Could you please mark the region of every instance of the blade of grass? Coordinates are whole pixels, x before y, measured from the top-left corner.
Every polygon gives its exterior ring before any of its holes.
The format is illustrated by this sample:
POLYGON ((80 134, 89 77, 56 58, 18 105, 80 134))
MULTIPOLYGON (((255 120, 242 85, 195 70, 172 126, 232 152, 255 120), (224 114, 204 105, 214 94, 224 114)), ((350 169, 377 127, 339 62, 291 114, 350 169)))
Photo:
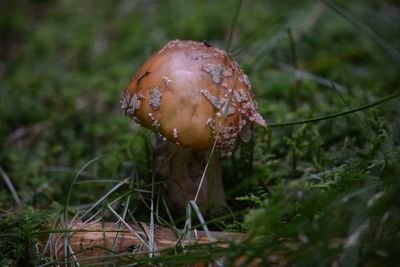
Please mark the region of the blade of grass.
POLYGON ((84 218, 87 214, 100 204, 105 200, 106 200, 108 196, 109 196, 113 193, 119 188, 123 185, 127 183, 128 181, 128 179, 126 179, 120 182, 112 188, 104 195, 97 201, 84 213, 80 216, 80 219, 84 218))
POLYGON ((400 62, 400 53, 382 38, 368 27, 338 5, 328 0, 321 0, 321 1, 347 21, 363 33, 368 37, 375 42, 385 50, 388 54, 392 56, 392 59, 396 62, 400 62))
POLYGON ((198 186, 196 194, 194 198, 195 203, 196 202, 198 198, 202 185, 206 176, 206 174, 208 169, 209 163, 210 165, 211 159, 212 157, 216 147, 217 139, 215 139, 211 150, 205 167, 203 171, 203 173, 198 186))
POLYGON ((261 65, 267 60, 268 63, 269 59, 265 57, 271 53, 271 51, 277 47, 279 43, 286 35, 287 28, 291 28, 293 31, 293 40, 296 41, 305 33, 311 29, 318 21, 325 9, 322 4, 317 4, 312 7, 311 11, 305 11, 308 13, 302 12, 303 14, 291 17, 289 21, 282 26, 280 28, 275 35, 271 38, 266 43, 259 51, 254 58, 255 59, 249 72, 249 75, 253 74, 258 72, 261 65))
POLYGON ((319 76, 305 70, 297 68, 295 68, 285 63, 278 61, 274 61, 273 65, 282 70, 291 73, 297 73, 297 76, 302 79, 314 81, 316 83, 329 88, 338 90, 341 93, 345 93, 348 91, 347 87, 343 85, 326 78, 319 76))
POLYGON ((7 174, 0 165, 0 174, 2 177, 6 185, 11 193, 11 194, 13 197, 15 202, 18 207, 21 205, 21 201, 19 197, 11 180, 7 174))
POLYGON ((147 242, 133 229, 132 228, 115 210, 107 203, 107 207, 118 219, 119 220, 123 223, 125 227, 141 241, 143 245, 145 245, 149 250, 149 246, 147 242))
POLYGON ((121 180, 111 179, 100 179, 98 180, 87 180, 79 181, 75 182, 76 185, 80 184, 95 183, 119 183, 120 181, 121 180))
POLYGON ((231 42, 232 44, 233 33, 235 29, 235 27, 237 23, 238 18, 242 7, 242 4, 243 0, 238 0, 237 3, 236 9, 232 18, 231 26, 230 29, 227 43, 226 48, 225 50, 229 52, 230 52, 231 42))
POLYGON ((97 161, 104 156, 100 155, 99 155, 89 161, 83 165, 74 178, 69 187, 66 200, 64 212, 64 220, 67 221, 68 221, 68 210, 71 196, 72 192, 72 188, 77 180, 80 176, 83 171, 89 166, 97 161))
MULTIPOLYGON (((123 212, 122 214, 122 218, 125 220, 127 213, 130 201, 131 201, 131 194, 128 194, 126 198, 126 199, 123 212)), ((111 251, 115 251, 116 246, 120 235, 120 232, 117 232, 111 246, 111 251)), ((120 230, 122 226, 122 222, 119 221, 117 230, 120 230)), ((133 179, 130 179, 130 188, 129 188, 131 191, 133 184, 133 179)), ((110 256, 111 254, 112 256, 112 252, 108 252, 110 256)), ((114 266, 115 266, 115 263, 110 263, 114 266)), ((112 261, 111 259, 110 261, 112 261)))
POLYGON ((209 230, 206 223, 205 222, 204 217, 203 217, 201 212, 198 206, 194 200, 191 200, 189 203, 193 208, 197 217, 198 218, 200 223, 203 228, 204 231, 206 235, 209 240, 209 241, 213 241, 215 239, 213 239, 209 230))
MULTIPOLYGON (((348 102, 344 97, 340 91, 336 88, 335 84, 331 79, 331 84, 335 91, 338 95, 342 101, 346 106, 349 110, 351 108, 348 102)), ((367 125, 365 123, 358 114, 357 112, 354 112, 354 115, 358 120, 364 129, 367 129, 367 125)))
POLYGON ((324 116, 308 119, 290 122, 282 123, 269 124, 268 127, 270 128, 274 128, 290 126, 308 123, 312 123, 335 118, 351 114, 355 112, 371 108, 371 107, 376 106, 394 99, 400 97, 400 92, 396 92, 396 93, 390 95, 372 103, 361 106, 353 109, 324 116))
MULTIPOLYGON (((35 266, 38 266, 40 261, 43 259, 46 252, 50 247, 53 237, 54 233, 51 231, 54 231, 56 228, 58 220, 60 216, 58 213, 54 215, 52 219, 52 223, 50 228, 50 232, 43 249, 39 255, 36 262, 35 261, 35 266)), ((51 256, 51 253, 50 254, 51 256)))
POLYGON ((168 225, 170 228, 175 229, 177 228, 172 215, 166 202, 164 198, 162 197, 160 191, 157 195, 156 215, 156 216, 158 223, 168 225), (164 208, 168 218, 169 222, 159 216, 160 202, 161 202, 164 208))
POLYGON ((149 248, 150 252, 149 256, 152 257, 153 257, 153 251, 155 247, 154 238, 154 177, 154 173, 152 173, 151 178, 152 179, 151 184, 151 190, 150 209, 150 220, 149 239, 149 248))

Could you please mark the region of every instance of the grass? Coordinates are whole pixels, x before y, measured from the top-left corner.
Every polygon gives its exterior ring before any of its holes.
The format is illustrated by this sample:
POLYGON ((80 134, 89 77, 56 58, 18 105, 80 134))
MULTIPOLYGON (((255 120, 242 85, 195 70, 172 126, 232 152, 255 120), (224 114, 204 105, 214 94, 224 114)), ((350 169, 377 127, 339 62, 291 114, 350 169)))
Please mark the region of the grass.
MULTIPOLYGON (((0 3, 0 165, 2 172, 0 195, 0 265, 50 266, 56 259, 40 254, 44 251, 34 248, 46 219, 65 226, 66 220, 111 221, 138 226, 141 220, 174 228, 227 230, 250 233, 249 241, 226 248, 209 245, 178 246, 159 255, 148 252, 147 257, 134 260, 131 252, 116 256, 111 250, 105 259, 113 267, 122 259, 125 265, 154 264, 169 266, 217 260, 227 266, 238 262, 277 266, 396 266, 400 247, 399 186, 399 75, 399 4, 395 1, 319 1, 208 1, 204 2, 192 1, 42 1, 12 1, 0 3), (250 143, 242 145, 232 159, 224 162, 224 174, 227 197, 232 213, 216 218, 203 218, 192 203, 188 217, 176 217, 166 203, 160 183, 151 174, 154 137, 149 131, 135 126, 121 114, 119 102, 122 91, 132 76, 148 56, 170 40, 177 39, 205 40, 216 47, 227 48, 250 77, 260 112, 270 125, 268 130, 257 129, 250 143)), ((153 236, 143 236, 145 242, 154 249, 153 236)), ((64 260, 78 266, 77 260, 70 256, 64 260)))

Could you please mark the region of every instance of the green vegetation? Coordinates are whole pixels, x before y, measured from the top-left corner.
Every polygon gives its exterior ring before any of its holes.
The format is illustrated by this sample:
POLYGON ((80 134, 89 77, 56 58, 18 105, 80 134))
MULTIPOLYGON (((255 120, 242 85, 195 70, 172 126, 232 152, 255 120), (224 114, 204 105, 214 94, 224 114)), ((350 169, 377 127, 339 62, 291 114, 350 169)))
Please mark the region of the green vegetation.
POLYGON ((0 221, 0 266, 33 266, 37 258, 36 246, 39 241, 38 240, 36 234, 39 231, 48 223, 48 214, 42 211, 38 211, 28 207, 20 210, 16 213, 4 214, 0 221))
MULTIPOLYGON (((150 131, 134 126, 129 119, 121 114, 119 101, 123 90, 132 76, 148 56, 172 39, 206 40, 215 47, 228 48, 250 78, 260 111, 270 125, 269 130, 257 129, 251 142, 240 147, 232 159, 224 161, 224 174, 227 196, 232 212, 220 218, 208 218, 208 225, 212 230, 249 232, 250 238, 246 242, 219 249, 214 245, 193 246, 188 250, 175 249, 160 257, 141 259, 139 263, 159 263, 165 266, 207 261, 224 257, 227 267, 240 257, 245 267, 250 262, 273 266, 394 266, 400 262, 400 148, 399 69, 400 59, 400 6, 398 1, 232 1, 119 1, 71 0, 49 1, 0 1, 0 166, 2 170, 0 180, 0 266, 46 264, 54 259, 41 257, 36 249, 37 233, 46 221, 94 217, 117 222, 114 211, 128 222, 149 221, 150 214, 152 154, 154 137, 150 131), (16 210, 16 201, 5 181, 12 183, 23 207, 16 210), (388 100, 373 106, 364 106, 382 99, 388 100)), ((161 186, 155 183, 155 223, 183 228, 185 218, 174 217, 165 203, 161 186)), ((136 262, 125 255, 125 262, 136 262)))

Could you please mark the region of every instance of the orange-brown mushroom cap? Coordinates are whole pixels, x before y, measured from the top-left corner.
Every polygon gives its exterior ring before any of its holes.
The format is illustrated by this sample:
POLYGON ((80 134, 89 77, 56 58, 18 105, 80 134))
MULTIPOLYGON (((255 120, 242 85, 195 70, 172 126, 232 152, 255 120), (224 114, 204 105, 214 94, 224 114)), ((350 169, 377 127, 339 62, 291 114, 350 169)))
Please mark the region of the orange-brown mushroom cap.
POLYGON ((135 76, 124 92, 121 103, 123 111, 141 125, 158 133, 171 142, 200 151, 208 149, 216 139, 216 148, 226 151, 229 156, 238 144, 238 137, 245 141, 249 138, 252 125, 260 125, 266 128, 266 123, 256 110, 256 106, 251 89, 251 84, 236 62, 224 51, 207 45, 201 42, 176 40, 168 43, 159 51, 148 59, 135 76))

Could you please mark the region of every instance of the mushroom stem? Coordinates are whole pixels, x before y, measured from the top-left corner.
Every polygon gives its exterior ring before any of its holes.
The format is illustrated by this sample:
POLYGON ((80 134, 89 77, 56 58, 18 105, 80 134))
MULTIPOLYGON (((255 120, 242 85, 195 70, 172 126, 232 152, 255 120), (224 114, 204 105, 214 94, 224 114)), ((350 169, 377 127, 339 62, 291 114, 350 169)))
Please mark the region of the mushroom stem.
MULTIPOLYGON (((170 205, 176 213, 183 213, 186 209, 187 203, 195 198, 206 165, 211 151, 197 152, 171 143, 165 142, 156 148, 154 156, 154 160, 155 174, 166 178, 164 185, 170 205)), ((207 215, 215 215, 220 213, 228 207, 225 201, 224 191, 222 179, 222 166, 218 153, 215 152, 211 157, 207 171, 199 192, 196 202, 202 211, 207 215)))

